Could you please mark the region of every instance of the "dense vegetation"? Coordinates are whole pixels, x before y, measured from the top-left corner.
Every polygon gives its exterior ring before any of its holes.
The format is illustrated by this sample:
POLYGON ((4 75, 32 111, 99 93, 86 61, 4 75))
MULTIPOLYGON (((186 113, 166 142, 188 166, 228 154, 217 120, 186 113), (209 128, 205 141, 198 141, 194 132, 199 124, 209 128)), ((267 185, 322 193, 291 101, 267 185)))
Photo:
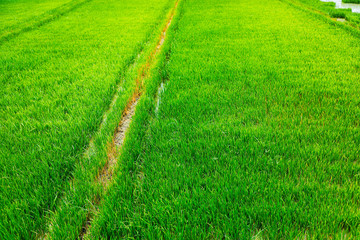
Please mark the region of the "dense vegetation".
POLYGON ((359 233, 359 139, 359 55, 360 45, 359 40, 340 28, 335 27, 279 1, 239 1, 233 0, 221 1, 202 0, 198 1, 186 1, 182 7, 183 14, 171 43, 170 54, 164 64, 166 72, 162 74, 167 83, 158 112, 150 123, 145 142, 139 151, 128 146, 129 153, 123 156, 124 165, 118 178, 101 210, 93 232, 94 236, 106 238, 121 236, 128 238, 203 239, 249 239, 254 236, 273 239, 302 239, 305 235, 312 239, 339 239, 343 236, 355 238, 359 233))
MULTIPOLYGON (((108 107, 117 85, 120 81, 121 69, 126 68, 141 49, 158 18, 161 14, 165 5, 164 1, 156 0, 116 1, 93 0, 68 14, 33 31, 23 33, 16 38, 3 43, 0 47, 0 83, 0 105, 1 137, 0 154, 1 163, 0 196, 0 238, 4 239, 16 235, 20 238, 32 237, 44 228, 46 210, 53 209, 61 197, 64 186, 72 177, 72 172, 75 164, 80 158, 89 142, 90 138, 99 126, 104 112, 108 107)), ((22 7, 22 4, 9 5, 22 7)), ((95 162, 92 167, 96 168, 95 162)))
POLYGON ((176 0, 71 0, 54 1, 42 0, 1 1, 0 46, 0 177, 0 239, 31 239, 46 236, 52 239, 75 239, 80 236, 86 221, 91 221, 86 237, 92 239, 140 238, 153 239, 354 239, 360 238, 360 162, 360 65, 359 16, 346 10, 335 10, 333 4, 312 0, 180 0, 163 47, 150 67, 151 75, 139 84, 139 76, 157 43, 158 37, 176 0), (112 184, 106 190, 93 180, 106 163, 114 131, 129 100, 136 90, 142 93, 114 173, 112 184), (330 17, 345 17, 349 23, 337 23, 330 17))
POLYGON ((9 0, 4 0, 0 2, 0 6, 1 10, 0 15, 1 19, 0 26, 1 33, 5 29, 15 25, 19 25, 23 24, 29 20, 40 16, 50 12, 57 8, 65 5, 72 0, 40 0, 42 1, 36 0, 27 1, 25 0, 19 0, 15 1, 9 0))
POLYGON ((354 3, 359 4, 360 2, 360 0, 341 0, 345 3, 354 3))
POLYGON ((34 1, 36 0, 26 1, 17 0, 15 1, 4 1, 0 2, 1 13, 0 14, 2 20, 0 24, 0 44, 24 32, 32 30, 56 19, 72 11, 91 0, 74 0, 70 1, 66 0, 58 1, 34 1))
POLYGON ((315 12, 321 12, 333 18, 343 18, 347 20, 350 24, 355 26, 358 27, 360 26, 360 14, 351 12, 351 9, 336 9, 335 7, 335 3, 333 2, 323 2, 319 0, 280 0, 282 1, 296 5, 300 3, 302 8, 310 9, 315 12))

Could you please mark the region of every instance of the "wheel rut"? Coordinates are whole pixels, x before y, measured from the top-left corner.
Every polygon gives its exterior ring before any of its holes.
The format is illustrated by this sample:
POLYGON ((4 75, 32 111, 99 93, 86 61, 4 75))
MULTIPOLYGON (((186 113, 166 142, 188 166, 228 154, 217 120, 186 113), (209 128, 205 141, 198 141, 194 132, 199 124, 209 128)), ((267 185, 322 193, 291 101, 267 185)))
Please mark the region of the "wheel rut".
MULTIPOLYGON (((171 24, 177 8, 178 4, 180 0, 177 0, 174 7, 172 9, 169 18, 168 18, 165 26, 162 31, 156 46, 147 58, 147 61, 140 68, 138 76, 136 80, 137 85, 135 91, 133 95, 129 100, 127 105, 123 111, 121 120, 118 125, 113 136, 112 141, 108 150, 108 157, 107 161, 105 165, 100 171, 98 176, 95 181, 101 184, 106 192, 113 178, 115 168, 116 168, 121 150, 127 135, 128 129, 130 128, 133 118, 136 113, 136 107, 140 98, 142 94, 144 80, 150 77, 150 71, 156 62, 156 58, 161 50, 166 38, 166 34, 171 24)), ((79 236, 80 239, 88 239, 89 230, 93 219, 91 216, 87 216, 87 219, 82 228, 82 230, 79 236)), ((95 205, 99 206, 100 199, 97 199, 95 205)))
POLYGON ((20 27, 12 27, 5 32, 4 33, 0 33, 0 45, 1 45, 10 40, 22 34, 30 31, 42 26, 55 20, 58 19, 64 15, 73 11, 92 0, 85 0, 77 1, 79 0, 74 0, 70 2, 54 9, 49 11, 48 12, 43 14, 35 21, 31 21, 28 23, 23 24, 25 25, 20 25, 20 27))

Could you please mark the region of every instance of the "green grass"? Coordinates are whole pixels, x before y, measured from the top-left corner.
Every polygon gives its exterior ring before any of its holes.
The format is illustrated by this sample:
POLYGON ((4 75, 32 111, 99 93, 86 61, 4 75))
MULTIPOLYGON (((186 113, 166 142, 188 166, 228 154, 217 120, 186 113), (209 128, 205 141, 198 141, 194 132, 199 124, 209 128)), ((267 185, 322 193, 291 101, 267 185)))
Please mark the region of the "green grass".
POLYGON ((308 239, 340 239, 345 236, 349 239, 358 239, 360 231, 359 189, 360 101, 359 40, 347 31, 279 1, 227 0, 221 2, 213 0, 188 0, 182 2, 180 15, 169 37, 171 41, 149 85, 156 85, 161 79, 167 82, 158 113, 154 113, 156 87, 150 87, 147 95, 139 106, 121 158, 123 165, 119 168, 116 181, 102 205, 92 228, 93 237, 108 239, 117 237, 155 239, 249 239, 255 235, 267 239, 302 239, 306 235, 308 239))
POLYGON ((107 191, 94 179, 106 163, 108 148, 127 102, 138 86, 135 80, 153 50, 175 0, 103 0, 23 1, 1 1, 0 46, 0 214, 0 239, 25 239, 42 238, 45 234, 51 239, 77 239, 87 218, 93 219, 87 237, 94 239, 357 239, 360 235, 360 158, 360 55, 360 31, 345 23, 337 23, 328 17, 344 17, 354 26, 360 26, 360 17, 347 10, 336 10, 333 3, 323 3, 317 0, 181 0, 161 51, 141 89, 142 94, 122 149, 112 183, 107 191), (111 101, 116 93, 119 97, 109 109, 111 101), (165 87, 162 92, 157 90, 162 82, 165 87))
POLYGON ((354 3, 359 4, 360 2, 360 0, 341 0, 345 3, 354 3))
POLYGON ((0 44, 10 39, 15 37, 24 32, 32 30, 56 19, 72 11, 91 0, 76 0, 68 1, 70 0, 54 1, 38 0, 24 1, 20 0, 10 1, 1 1, 0 5, 1 11, 0 16, 2 20, 0 24, 0 44))
MULTIPOLYGON (((3 43, 0 47, 0 97, 0 159, 1 163, 0 196, 0 239, 24 239, 33 238, 47 228, 45 216, 49 210, 54 210, 59 203, 73 176, 75 166, 82 158, 90 139, 98 129, 104 113, 107 109, 116 90, 116 85, 120 83, 127 67, 132 63, 152 34, 168 3, 160 0, 110 1, 94 0, 75 9, 57 21, 50 22, 3 43)), ((125 83, 120 98, 125 99, 134 89, 134 83, 125 83)), ((96 158, 93 162, 87 162, 89 171, 95 172, 102 164, 96 158)), ((100 138, 106 139, 114 130, 108 127, 100 138)), ((100 147, 105 148, 103 141, 96 150, 101 151, 100 147)), ((121 110, 119 114, 113 118, 120 118, 121 110)))
MULTIPOLYGON (((62 239, 67 238, 76 239, 82 231, 86 221, 91 220, 97 215, 97 207, 101 202, 106 193, 101 181, 96 180, 98 175, 105 165, 108 160, 109 146, 113 140, 114 132, 121 119, 121 114, 132 97, 136 89, 141 93, 145 87, 137 84, 139 75, 144 66, 148 64, 147 60, 157 46, 159 36, 163 28, 167 22, 167 17, 171 12, 174 5, 174 1, 168 1, 158 19, 156 26, 152 31, 156 37, 152 38, 150 37, 139 55, 123 74, 122 79, 123 83, 117 93, 118 97, 106 113, 106 121, 102 122, 101 126, 92 140, 93 144, 87 151, 87 152, 76 165, 73 176, 73 180, 67 187, 64 196, 58 205, 56 211, 49 215, 47 234, 51 239, 62 239)), ((121 161, 118 165, 122 165, 121 161)))
POLYGON ((0 17, 2 21, 0 23, 0 33, 7 27, 19 24, 23 24, 27 20, 36 17, 54 9, 60 6, 70 2, 71 0, 29 0, 2 0, 0 3, 1 12, 0 13, 0 17))
POLYGON ((333 18, 344 18, 353 25, 358 28, 360 25, 360 14, 351 12, 351 9, 336 9, 335 7, 335 3, 333 2, 323 2, 319 0, 280 0, 283 1, 293 3, 299 3, 304 4, 304 5, 328 15, 333 18))

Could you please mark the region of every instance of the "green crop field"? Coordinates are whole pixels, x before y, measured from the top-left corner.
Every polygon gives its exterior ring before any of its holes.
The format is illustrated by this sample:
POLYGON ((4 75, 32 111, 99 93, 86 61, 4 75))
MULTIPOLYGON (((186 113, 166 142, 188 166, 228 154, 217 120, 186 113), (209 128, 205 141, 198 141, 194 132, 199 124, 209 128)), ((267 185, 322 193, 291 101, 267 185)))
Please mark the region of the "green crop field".
MULTIPOLYGON (((58 19, 32 31, 26 32, 14 39, 9 40, 0 46, 1 118, 1 138, 0 155, 1 161, 0 238, 4 239, 16 234, 20 238, 31 238, 38 234, 44 227, 46 212, 54 209, 62 195, 64 187, 71 178, 75 163, 78 162, 91 137, 99 126, 103 113, 107 108, 116 89, 116 84, 121 81, 121 70, 126 67, 144 46, 162 13, 170 4, 159 0, 114 1, 93 0, 58 19)), ((131 90, 131 85, 127 84, 124 88, 124 94, 131 90)))
POLYGON ((42 15, 49 14, 53 10, 69 3, 72 0, 51 0, 53 1, 47 0, 30 0, 32 1, 18 0, 15 1, 11 0, 4 0, 0 2, 0 6, 1 10, 0 15, 1 19, 0 26, 1 31, 12 26, 24 24, 30 19, 38 17, 42 15))
POLYGON ((347 10, 334 9, 334 4, 310 0, 129 0, 15 0, 0 2, 0 239, 360 239, 360 15, 347 10), (336 18, 345 18, 346 22, 338 22, 336 18))
MULTIPOLYGON (((351 9, 345 9, 333 8, 335 7, 335 3, 331 1, 325 2, 318 0, 279 0, 288 3, 294 7, 302 9, 310 10, 312 12, 318 13, 322 13, 322 15, 329 16, 333 18, 338 18, 346 20, 351 25, 357 27, 355 28, 359 28, 360 24, 360 14, 358 13, 353 13, 351 9)), ((351 1, 354 2, 358 0, 342 0, 343 4, 351 1)), ((330 24, 334 24, 332 23, 330 22, 330 24)))
POLYGON ((360 2, 360 0, 343 0, 344 3, 355 3, 359 4, 360 2))

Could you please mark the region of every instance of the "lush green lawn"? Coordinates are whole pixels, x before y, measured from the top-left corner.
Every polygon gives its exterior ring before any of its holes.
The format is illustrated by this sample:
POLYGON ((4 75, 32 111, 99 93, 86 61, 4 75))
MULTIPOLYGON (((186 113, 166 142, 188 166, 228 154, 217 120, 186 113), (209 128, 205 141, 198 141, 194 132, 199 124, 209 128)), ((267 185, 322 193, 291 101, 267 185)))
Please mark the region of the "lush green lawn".
POLYGON ((179 21, 171 36, 171 47, 167 53, 161 75, 167 83, 161 97, 158 114, 137 110, 135 121, 122 157, 123 166, 118 170, 117 178, 101 208, 92 230, 94 237, 108 239, 117 237, 155 239, 249 239, 255 236, 274 239, 331 239, 358 238, 360 232, 359 189, 360 101, 360 41, 344 30, 277 0, 223 0, 184 0, 179 21), (146 134, 145 142, 141 144, 135 140, 140 134, 146 134))
MULTIPOLYGON (((99 127, 103 115, 108 106, 125 70, 143 47, 157 23, 169 1, 155 0, 134 0, 130 1, 104 0, 94 0, 84 4, 58 19, 31 31, 22 33, 17 37, 4 42, 0 47, 0 155, 1 166, 0 171, 0 239, 11 239, 18 238, 25 239, 32 238, 47 226, 44 217, 48 210, 53 210, 62 197, 64 188, 72 177, 74 166, 82 156, 90 138, 99 127)), ((3 27, 12 21, 20 22, 36 14, 27 8, 40 6, 39 13, 66 2, 35 1, 23 3, 15 1, 0 3, 5 6, 8 12, 12 9, 28 9, 22 13, 14 13, 13 21, 9 13, 3 13, 7 20, 1 23, 3 27)), ((123 89, 123 93, 127 94, 133 91, 134 84, 128 84, 129 89, 123 89)), ((89 168, 98 169, 99 162, 89 162, 89 168)), ((117 115, 120 119, 121 112, 117 115)), ((110 134, 114 133, 112 128, 110 134)))

